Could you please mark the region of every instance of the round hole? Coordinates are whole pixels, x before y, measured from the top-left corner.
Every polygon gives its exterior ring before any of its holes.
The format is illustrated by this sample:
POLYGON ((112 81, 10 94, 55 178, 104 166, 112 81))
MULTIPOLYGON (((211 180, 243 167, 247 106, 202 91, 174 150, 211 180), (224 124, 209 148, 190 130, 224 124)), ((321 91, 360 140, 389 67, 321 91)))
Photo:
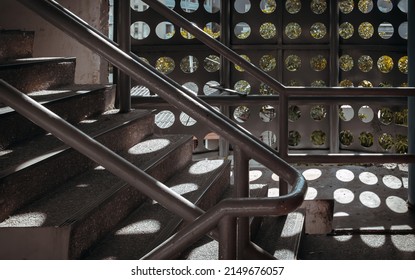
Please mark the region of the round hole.
POLYGON ((393 121, 394 115, 393 111, 390 108, 384 107, 378 111, 378 118, 380 122, 384 125, 390 125, 393 121))
POLYGON ((241 81, 237 81, 234 86, 234 90, 235 90, 240 93, 247 94, 249 94, 251 90, 251 85, 245 80, 239 80, 241 81))
POLYGON ((394 144, 395 146, 395 152, 398 153, 403 154, 407 154, 408 152, 408 138, 407 136, 398 134, 397 136, 396 134, 396 139, 394 144))
POLYGON ((401 73, 402 72, 404 74, 408 74, 408 56, 404 56, 400 58, 398 62, 398 67, 401 73))
POLYGON ((342 87, 354 87, 354 86, 353 82, 347 79, 343 79, 345 80, 340 81, 339 86, 342 87))
POLYGON ((269 85, 262 83, 260 85, 260 94, 263 95, 271 95, 275 94, 275 92, 269 85))
POLYGON ((349 55, 345 54, 347 55, 342 55, 339 60, 339 66, 341 70, 346 72, 352 70, 353 66, 354 68, 354 63, 353 58, 349 55))
POLYGON ((327 112, 326 108, 322 105, 316 105, 311 108, 310 113, 311 118, 315 121, 320 121, 326 118, 327 112))
POLYGON ((373 59, 368 55, 362 55, 358 60, 358 65, 359 69, 363 72, 369 72, 373 67, 373 59))
POLYGON ((289 80, 287 84, 287 86, 296 87, 304 86, 303 82, 298 80, 292 79, 293 80, 289 80))
POLYGON ((220 70, 221 63, 220 62, 220 57, 216 55, 208 55, 204 60, 204 66, 205 70, 212 73, 220 70))
POLYGON ((401 23, 398 29, 398 32, 401 38, 406 39, 408 39, 408 22, 405 22, 401 23))
POLYGON ((310 63, 311 68, 315 71, 322 71, 326 68, 327 64, 327 60, 321 55, 318 55, 311 58, 310 63))
POLYGON ((393 136, 387 133, 383 133, 383 134, 379 136, 378 142, 380 146, 383 150, 387 151, 391 150, 391 149, 394 145, 394 141, 393 136))
POLYGON ((341 144, 347 147, 348 146, 349 146, 353 143, 354 139, 353 140, 353 135, 350 130, 344 130, 339 133, 339 139, 341 144))
POLYGON ((158 24, 156 28, 156 33, 159 38, 165 40, 172 38, 175 34, 175 28, 173 24, 169 22, 162 22, 158 24))
POLYGON ((295 39, 299 38, 302 32, 301 26, 298 23, 292 22, 285 27, 285 32, 286 36, 290 39, 295 39))
POLYGON ((373 1, 371 0, 360 0, 358 3, 358 7, 361 12, 366 14, 372 11, 374 6, 373 1))
POLYGON ((198 69, 199 63, 196 57, 190 55, 185 57, 181 60, 180 65, 181 70, 185 73, 193 73, 198 69))
POLYGON ((311 83, 311 87, 326 87, 326 82, 322 80, 316 80, 311 83))
POLYGON ((313 13, 318 14, 322 14, 326 11, 327 7, 327 3, 326 0, 312 0, 310 6, 313 13))
POLYGON ((174 123, 175 122, 175 118, 174 114, 170 111, 165 110, 160 112, 155 116, 155 123, 159 128, 164 129, 171 127, 174 123))
POLYGON ((205 0, 204 3, 204 8, 207 12, 212 13, 216 13, 220 11, 221 5, 221 0, 205 0))
POLYGON ((264 105, 266 106, 262 106, 260 111, 259 116, 263 122, 270 122, 274 119, 276 118, 276 111, 275 107, 268 105, 264 105))
POLYGON ((203 88, 203 93, 206 95, 210 95, 219 93, 219 90, 213 87, 220 86, 220 83, 216 81, 210 81, 206 83, 203 88))
POLYGON ((234 4, 234 7, 237 12, 241 14, 247 13, 250 9, 251 8, 251 4, 250 0, 236 0, 234 4))
POLYGON ((234 29, 234 33, 237 38, 240 39, 245 39, 249 37, 251 33, 251 29, 249 25, 245 22, 239 22, 241 23, 237 23, 234 29))
POLYGON ((148 88, 141 85, 137 85, 137 86, 132 87, 130 92, 132 96, 150 96, 151 94, 149 89, 148 88))
POLYGON ((171 9, 174 9, 175 7, 175 1, 167 0, 157 0, 162 3, 167 7, 171 9))
POLYGON ((260 8, 262 12, 266 14, 270 14, 273 13, 276 9, 276 1, 274 0, 261 0, 260 4, 260 8))
POLYGON ((261 141, 273 148, 276 148, 277 146, 277 138, 275 134, 271 131, 265 131, 261 133, 260 138, 261 141))
POLYGON ((190 33, 186 30, 182 28, 180 28, 180 33, 182 37, 188 40, 194 39, 196 37, 190 33))
MULTIPOLYGON (((205 149, 212 151, 213 150, 217 150, 219 146, 219 142, 218 140, 219 136, 215 133, 211 132, 206 135, 203 140, 205 149)), ((201 168, 200 173, 198 174, 206 173, 206 172, 205 168, 201 168)), ((213 167, 217 168, 218 167, 212 166, 213 167)), ((219 163, 219 162, 220 161, 216 162, 219 163)))
POLYGON ((180 115, 180 122, 185 126, 189 127, 195 125, 197 121, 193 119, 193 118, 186 114, 187 113, 182 112, 180 115))
POLYGON ((299 0, 287 0, 285 4, 285 7, 288 13, 289 12, 291 14, 295 14, 299 12, 301 9, 301 1, 299 0))
POLYGON ((398 4, 398 7, 402 12, 407 13, 408 13, 408 0, 400 0, 398 4))
POLYGON ((374 117, 374 113, 372 109, 368 106, 367 105, 363 106, 359 109, 358 114, 360 120, 365 123, 368 123, 372 121, 374 117))
POLYGON ((339 0, 338 3, 340 11, 344 14, 348 14, 353 11, 354 7, 354 1, 352 0, 339 0))
POLYGON ((368 80, 364 80, 360 82, 358 86, 361 87, 363 87, 372 88, 373 86, 372 82, 371 82, 368 80))
POLYGON ((294 122, 301 118, 301 111, 299 107, 295 105, 290 105, 288 109, 288 120, 292 122, 294 122))
POLYGON ((393 60, 390 56, 384 55, 379 58, 377 62, 377 66, 380 72, 381 71, 383 73, 387 73, 391 72, 394 66, 394 64, 393 60))
POLYGON ((215 22, 210 22, 206 24, 204 28, 204 32, 208 34, 215 39, 219 37, 221 32, 221 29, 219 24, 215 22))
POLYGON ((260 34, 262 38, 267 39, 271 39, 277 36, 277 30, 274 24, 273 23, 265 22, 267 23, 263 23, 260 27, 260 34))
POLYGON ((130 28, 130 33, 131 37, 138 40, 142 40, 146 38, 150 35, 150 28, 148 24, 142 21, 137 21, 132 24, 130 28))
POLYGON ((372 146, 373 146, 374 141, 374 137, 373 137, 372 133, 368 132, 361 132, 359 136, 359 139, 361 146, 368 148, 372 146))
POLYGON ((130 5, 133 10, 140 12, 146 11, 149 7, 149 5, 148 5, 141 0, 132 0, 131 2, 130 0, 130 5))
POLYGON ((393 4, 391 0, 378 0, 377 3, 378 8, 381 12, 385 13, 389 13, 393 8, 393 4))
POLYGON ((245 106, 240 106, 236 108, 233 115, 234 119, 239 122, 242 123, 246 122, 249 119, 250 115, 250 111, 249 107, 245 106))
POLYGON ((339 35, 344 39, 348 39, 352 37, 354 33, 354 28, 352 24, 348 22, 343 22, 339 27, 339 35))
POLYGON ((364 39, 369 39, 373 36, 374 32, 374 28, 372 24, 368 22, 364 22, 360 24, 358 30, 359 36, 364 39))
POLYGON ((354 115, 354 109, 349 105, 341 105, 339 109, 339 116, 341 120, 345 121, 349 121, 353 119, 354 115))
POLYGON ((173 59, 169 57, 161 57, 156 61, 156 65, 155 68, 162 73, 167 75, 168 74, 172 72, 175 68, 175 63, 173 59))
POLYGON ((276 66, 276 59, 274 56, 270 55, 265 55, 263 56, 262 56, 259 62, 260 67, 266 72, 268 72, 274 70, 276 66))
POLYGON ((326 142, 326 133, 320 130, 315 130, 317 131, 313 131, 310 137, 310 139, 313 144, 313 145, 320 146, 325 144, 326 142))
POLYGON ((311 36, 315 39, 320 39, 324 38, 327 32, 327 30, 326 26, 322 23, 318 22, 319 23, 315 23, 311 26, 310 31, 311 36))
POLYGON ((289 55, 285 60, 285 65, 287 70, 293 72, 298 70, 301 66, 301 59, 299 56, 295 55, 289 55))
POLYGON ((181 8, 184 12, 188 13, 192 13, 196 11, 199 7, 199 2, 197 1, 195 1, 181 0, 180 5, 181 8))
POLYGON ((301 141, 301 134, 297 131, 289 131, 288 136, 288 145, 293 147, 298 146, 301 141))
POLYGON ((196 83, 192 82, 188 82, 184 84, 183 83, 183 87, 184 87, 189 90, 194 94, 197 95, 199 90, 198 85, 196 83))
MULTIPOLYGON (((238 65, 234 65, 235 69, 241 72, 244 72, 245 71, 242 67, 238 65)), ((239 55, 247 61, 250 62, 250 58, 246 55, 239 55)))
POLYGON ((387 22, 384 22, 380 24, 378 28, 378 32, 379 36, 383 39, 388 39, 392 37, 394 33, 394 28, 392 24, 387 22))
POLYGON ((394 116, 395 122, 396 125, 403 126, 408 126, 408 109, 402 109, 401 111, 395 112, 394 116))

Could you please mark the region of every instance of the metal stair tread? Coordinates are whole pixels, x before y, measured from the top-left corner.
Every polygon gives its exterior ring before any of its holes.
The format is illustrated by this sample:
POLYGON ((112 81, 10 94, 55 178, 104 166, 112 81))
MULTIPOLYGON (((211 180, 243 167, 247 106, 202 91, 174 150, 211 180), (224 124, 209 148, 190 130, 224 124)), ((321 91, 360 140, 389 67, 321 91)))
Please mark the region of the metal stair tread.
POLYGON ((45 63, 55 62, 59 63, 64 62, 75 62, 76 58, 74 57, 34 57, 36 58, 31 57, 29 58, 25 58, 11 59, 0 63, 0 69, 4 68, 15 67, 29 66, 34 64, 45 63))
MULTIPOLYGON (((128 186, 124 182, 101 167, 99 166, 93 170, 84 173, 67 182, 56 191, 45 197, 20 210, 14 215, 0 224, 0 227, 32 227, 43 226, 41 227, 67 225, 83 217, 88 211, 92 211, 100 202, 104 201, 121 188, 128 186)), ((154 163, 177 146, 189 140, 190 136, 181 136, 174 135, 160 137, 152 136, 147 139, 157 139, 171 141, 170 145, 158 150, 148 150, 148 153, 144 153, 139 155, 125 157, 130 161, 137 166, 145 170, 151 167, 148 163, 150 160, 154 163)), ((136 146, 141 144, 139 142, 136 146)))
MULTIPOLYGON (((149 201, 144 204, 133 213, 123 222, 96 247, 91 252, 86 258, 91 259, 136 259, 140 258, 152 248, 154 243, 162 242, 180 226, 182 219, 176 216, 154 201, 149 201)), ((229 173, 222 175, 230 166, 230 161, 226 160, 205 160, 190 163, 186 168, 177 174, 165 183, 169 187, 192 202, 198 204, 211 186, 216 182, 220 181, 220 176, 229 176, 229 173), (206 171, 204 174, 202 170, 206 171)))
MULTIPOLYGON (((49 134, 35 137, 35 138, 30 141, 15 146, 8 150, 0 151, 0 178, 1 178, 30 166, 48 158, 69 148, 69 147, 55 137, 49 134)), ((119 110, 110 110, 95 118, 86 119, 76 126, 84 132, 94 137, 104 133, 109 130, 114 129, 119 126, 126 125, 127 123, 148 115, 152 112, 148 110, 135 110, 128 114, 116 114, 119 110)))

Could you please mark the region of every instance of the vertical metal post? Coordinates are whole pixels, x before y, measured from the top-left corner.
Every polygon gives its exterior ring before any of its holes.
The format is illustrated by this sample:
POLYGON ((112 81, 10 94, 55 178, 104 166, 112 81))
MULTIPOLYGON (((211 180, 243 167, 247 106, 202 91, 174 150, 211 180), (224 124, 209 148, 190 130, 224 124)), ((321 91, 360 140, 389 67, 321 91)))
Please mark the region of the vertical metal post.
MULTIPOLYGON (((127 53, 131 53, 131 44, 130 27, 131 21, 130 0, 119 0, 115 2, 118 6, 117 9, 118 15, 117 32, 117 36, 118 42, 120 49, 127 53)), ((119 107, 121 113, 125 113, 131 111, 131 78, 127 75, 119 70, 118 71, 117 91, 118 95, 119 107)))
MULTIPOLYGON (((415 30, 415 4, 413 0, 408 0, 408 43, 407 47, 408 57, 408 85, 414 88, 415 84, 415 38, 414 34, 415 30)), ((415 152, 415 97, 410 96, 412 97, 408 97, 408 135, 409 153, 414 154, 415 152)), ((409 164, 408 185, 408 204, 413 210, 415 207, 415 164, 409 164)))
MULTIPOLYGON (((280 157, 285 160, 288 158, 288 97, 286 93, 280 93, 279 98, 279 153, 280 157)), ((280 177, 279 184, 279 195, 283 195, 288 194, 288 183, 280 177)))
MULTIPOLYGON (((234 176, 235 190, 236 192, 235 196, 238 198, 250 197, 249 182, 249 159, 239 146, 235 146, 234 149, 234 176)), ((250 243, 250 232, 249 217, 241 217, 237 219, 237 258, 242 259, 244 255, 243 251, 250 243)))
POLYGON ((220 221, 218 226, 219 230, 219 260, 234 260, 237 258, 236 251, 237 253, 236 246, 236 231, 237 225, 235 217, 225 217, 220 221))
MULTIPOLYGON (((339 68, 338 64, 339 48, 338 23, 339 25, 339 10, 338 6, 337 1, 331 1, 330 4, 330 87, 334 87, 338 85, 339 79, 339 68)), ((339 112, 339 108, 337 103, 331 104, 329 109, 330 115, 330 153, 338 153, 340 145, 339 135, 340 129, 339 112)))

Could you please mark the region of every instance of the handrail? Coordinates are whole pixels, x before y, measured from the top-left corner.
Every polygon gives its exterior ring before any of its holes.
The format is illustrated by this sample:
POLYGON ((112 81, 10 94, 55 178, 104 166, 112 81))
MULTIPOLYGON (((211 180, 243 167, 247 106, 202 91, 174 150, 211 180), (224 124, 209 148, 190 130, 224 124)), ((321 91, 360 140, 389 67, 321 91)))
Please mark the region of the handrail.
MULTIPOLYGON (((160 76, 154 68, 139 61, 129 54, 125 53, 107 40, 102 38, 102 35, 73 19, 73 16, 66 15, 63 10, 56 9, 51 3, 56 1, 46 0, 17 0, 22 4, 38 14, 86 46, 95 51, 134 79, 155 91, 168 102, 210 127, 214 131, 229 140, 237 146, 249 157, 257 160, 279 175, 291 185, 293 189, 290 194, 257 202, 242 199, 236 205, 239 209, 231 208, 235 211, 243 213, 244 205, 251 209, 251 213, 256 213, 252 207, 264 210, 268 209, 272 215, 283 214, 288 210, 293 210, 299 207, 304 199, 307 187, 306 181, 300 172, 276 155, 274 150, 249 133, 241 127, 213 109, 208 104, 176 84, 160 76), (272 203, 273 207, 268 208, 272 203), (260 206, 264 203, 264 208, 260 206)), ((166 200, 161 197, 156 200, 173 212, 181 216, 186 220, 195 220, 201 215, 200 210, 193 205, 189 205, 185 199, 177 199, 184 211, 187 207, 189 212, 183 213, 166 204, 166 200)), ((150 186, 158 185, 157 191, 165 188, 148 178, 132 174, 126 174, 125 170, 133 171, 132 167, 120 160, 120 166, 116 166, 110 161, 116 159, 108 156, 109 166, 119 173, 121 178, 128 175, 137 180, 142 180, 150 186)), ((79 147, 83 152, 92 156, 101 164, 102 160, 100 154, 95 156, 90 150, 98 149, 92 144, 85 147, 79 147)), ((36 118, 31 113, 23 112, 31 118, 36 118)), ((148 191, 153 199, 158 194, 148 191)), ((107 150, 103 149, 98 153, 109 154, 107 150)), ((142 189, 141 185, 139 186, 134 182, 133 186, 142 189)), ((51 127, 57 134, 59 129, 51 127)), ((169 195, 174 201, 174 194, 169 195)), ((225 213, 230 209, 224 208, 225 213)), ((18 102, 13 104, 18 107, 18 102)), ((265 215, 267 213, 257 212, 265 215)))

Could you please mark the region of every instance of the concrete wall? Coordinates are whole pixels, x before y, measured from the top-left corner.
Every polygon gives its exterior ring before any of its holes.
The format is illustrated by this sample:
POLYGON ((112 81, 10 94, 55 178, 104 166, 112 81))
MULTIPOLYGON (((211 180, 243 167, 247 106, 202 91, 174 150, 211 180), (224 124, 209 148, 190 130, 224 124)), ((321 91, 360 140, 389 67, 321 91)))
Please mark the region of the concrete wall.
MULTIPOLYGON (((103 59, 86 48, 75 40, 71 38, 14 0, 0 0, 0 29, 18 29, 30 31, 35 31, 34 57, 55 56, 72 56, 77 58, 77 64, 75 82, 84 84, 89 83, 108 83, 108 63, 103 59)), ((59 0, 60 3, 87 22, 104 33, 108 35, 108 0, 59 0)))

